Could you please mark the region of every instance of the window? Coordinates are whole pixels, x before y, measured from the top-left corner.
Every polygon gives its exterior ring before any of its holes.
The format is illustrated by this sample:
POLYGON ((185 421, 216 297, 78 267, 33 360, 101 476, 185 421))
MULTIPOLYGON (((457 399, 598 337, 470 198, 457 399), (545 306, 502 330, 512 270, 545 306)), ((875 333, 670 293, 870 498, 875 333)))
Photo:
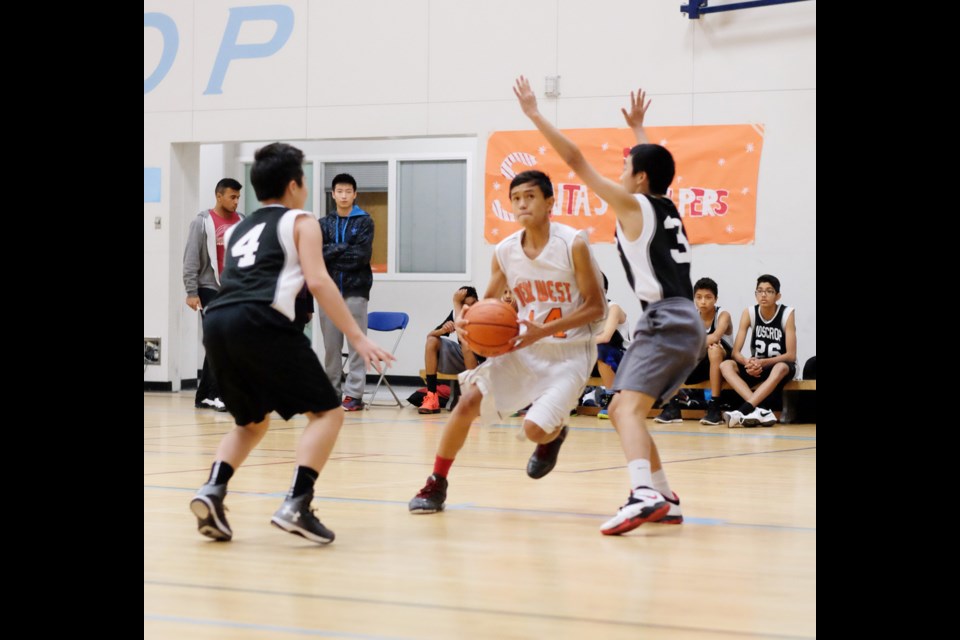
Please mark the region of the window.
POLYGON ((398 161, 397 217, 398 221, 397 244, 397 272, 402 273, 466 273, 466 160, 427 161, 398 161))
POLYGON ((374 222, 374 239, 371 266, 374 273, 386 273, 388 262, 388 162, 331 162, 322 164, 323 174, 321 180, 324 187, 324 204, 323 209, 327 215, 336 215, 336 206, 332 197, 332 181, 335 176, 344 173, 351 175, 357 182, 358 195, 355 205, 369 213, 374 222))
MULTIPOLYGON (((350 173, 358 182, 357 206, 371 214, 375 227, 372 267, 377 281, 466 281, 470 279, 471 230, 478 225, 471 224, 473 159, 477 146, 476 137, 432 138, 288 141, 304 151, 308 161, 303 164, 312 198, 306 207, 320 217, 336 213, 330 181, 339 173, 350 173)), ((243 168, 249 184, 249 170, 258 143, 239 144, 237 161, 243 168)), ((245 213, 259 208, 251 186, 244 194, 245 213)))

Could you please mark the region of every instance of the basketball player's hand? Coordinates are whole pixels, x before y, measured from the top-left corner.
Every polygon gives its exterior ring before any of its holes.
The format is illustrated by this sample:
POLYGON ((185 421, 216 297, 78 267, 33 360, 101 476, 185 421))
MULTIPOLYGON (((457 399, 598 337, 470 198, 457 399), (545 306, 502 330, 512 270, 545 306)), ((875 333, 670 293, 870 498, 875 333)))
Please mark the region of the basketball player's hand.
POLYGON ((195 311, 201 311, 202 307, 200 299, 198 296, 186 296, 186 303, 188 307, 195 311))
POLYGON ((759 360, 755 358, 750 358, 745 365, 745 369, 748 374, 754 377, 759 377, 762 373, 763 370, 759 360))
POLYGON ((526 332, 522 333, 515 341, 515 345, 513 350, 521 349, 531 345, 543 338, 550 335, 550 331, 546 330, 543 324, 526 320, 519 320, 520 324, 526 326, 526 332))
POLYGON ((447 321, 442 325, 441 330, 444 334, 448 334, 456 331, 456 327, 454 321, 447 321))
POLYGON ((639 88, 635 93, 631 90, 629 109, 620 109, 628 126, 633 130, 642 129, 646 113, 651 103, 646 97, 645 91, 639 88))
POLYGON ((513 90, 520 104, 521 108, 525 115, 531 117, 538 113, 538 108, 536 96, 530 86, 529 82, 522 74, 516 81, 513 90))
POLYGON ((455 330, 459 341, 463 342, 468 339, 469 333, 468 326, 470 322, 462 317, 470 307, 470 305, 464 305, 460 315, 454 323, 455 330))
POLYGON ((467 296, 467 290, 464 286, 456 291, 453 295, 453 301, 454 305, 462 305, 467 296))
POLYGON ((389 364, 395 361, 394 356, 371 340, 368 337, 364 336, 353 345, 356 351, 364 360, 367 369, 372 368, 379 373, 385 371, 389 364))
POLYGON ((726 355, 726 351, 723 346, 719 341, 715 341, 717 342, 709 343, 707 348, 708 352, 710 351, 719 349, 723 355, 726 355))

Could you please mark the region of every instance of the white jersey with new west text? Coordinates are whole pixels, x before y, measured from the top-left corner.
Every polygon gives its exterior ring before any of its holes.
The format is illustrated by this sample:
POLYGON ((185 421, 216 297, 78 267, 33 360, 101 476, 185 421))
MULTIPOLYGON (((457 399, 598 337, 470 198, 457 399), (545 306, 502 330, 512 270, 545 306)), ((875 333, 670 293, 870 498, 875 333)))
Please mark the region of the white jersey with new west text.
MULTIPOLYGON (((585 230, 578 231, 564 224, 552 222, 550 226, 550 237, 547 244, 536 258, 530 259, 524 252, 522 244, 524 230, 519 230, 502 241, 494 248, 497 260, 518 305, 518 317, 540 323, 546 323, 569 315, 585 302, 577 284, 572 253, 574 241, 579 235, 587 245, 595 271, 599 274, 585 230)), ((591 340, 596 330, 588 324, 542 339, 541 342, 570 343, 591 340)))

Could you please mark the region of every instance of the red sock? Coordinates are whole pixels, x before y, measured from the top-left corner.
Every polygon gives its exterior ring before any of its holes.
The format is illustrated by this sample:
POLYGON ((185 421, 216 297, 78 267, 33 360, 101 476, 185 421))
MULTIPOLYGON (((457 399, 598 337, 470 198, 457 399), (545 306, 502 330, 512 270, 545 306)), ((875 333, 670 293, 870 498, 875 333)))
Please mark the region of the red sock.
POLYGON ((432 472, 437 476, 445 478, 448 474, 451 467, 455 459, 449 459, 443 458, 438 455, 435 459, 434 471, 432 472))

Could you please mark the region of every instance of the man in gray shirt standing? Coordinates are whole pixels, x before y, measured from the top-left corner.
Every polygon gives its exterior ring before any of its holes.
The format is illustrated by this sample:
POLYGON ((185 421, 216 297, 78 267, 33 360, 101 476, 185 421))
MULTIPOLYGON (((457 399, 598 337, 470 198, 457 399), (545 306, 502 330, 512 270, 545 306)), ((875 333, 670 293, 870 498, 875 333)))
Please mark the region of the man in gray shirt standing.
MULTIPOLYGON (((214 208, 200 212, 190 225, 183 260, 183 280, 186 291, 186 303, 191 309, 201 312, 213 300, 220 288, 220 276, 224 263, 224 233, 244 217, 237 212, 242 185, 234 179, 224 178, 218 182, 215 189, 216 203, 214 208)), ((220 398, 219 389, 205 356, 195 398, 195 408, 227 411, 220 398)))

